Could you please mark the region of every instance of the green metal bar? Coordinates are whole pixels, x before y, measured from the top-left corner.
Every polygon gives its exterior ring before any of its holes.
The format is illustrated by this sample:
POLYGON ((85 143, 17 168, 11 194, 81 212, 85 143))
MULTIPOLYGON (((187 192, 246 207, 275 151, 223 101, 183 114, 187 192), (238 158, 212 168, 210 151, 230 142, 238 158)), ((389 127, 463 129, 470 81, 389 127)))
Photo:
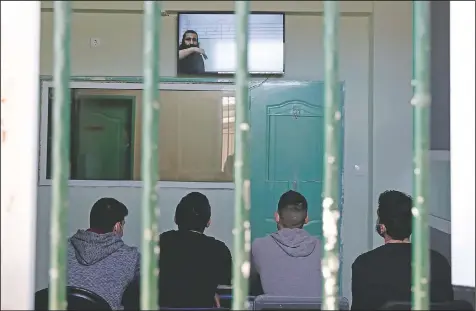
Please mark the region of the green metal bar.
POLYGON ((51 216, 49 290, 49 310, 66 310, 67 306, 66 295, 67 276, 66 271, 66 256, 68 213, 68 181, 70 173, 70 111, 71 107, 69 82, 70 78, 70 45, 71 23, 71 1, 54 1, 54 74, 53 125, 53 136, 52 157, 53 161, 52 182, 52 203, 51 216))
POLYGON ((340 193, 339 189, 341 176, 339 168, 341 160, 340 148, 341 142, 341 117, 339 96, 338 59, 338 49, 339 45, 338 34, 339 12, 339 1, 324 1, 324 43, 325 69, 324 92, 325 110, 324 114, 325 130, 324 173, 323 196, 323 236, 324 250, 322 262, 323 288, 323 310, 338 310, 338 285, 339 267, 340 263, 339 258, 339 243, 338 226, 340 215, 339 211, 340 193))
POLYGON ((236 46, 237 68, 235 77, 236 81, 235 151, 234 174, 235 189, 234 212, 235 216, 233 234, 234 234, 233 257, 234 261, 233 268, 233 302, 232 306, 233 310, 247 310, 248 283, 250 267, 251 231, 249 218, 250 208, 250 186, 249 163, 249 137, 250 129, 248 103, 249 99, 248 86, 248 30, 249 8, 249 1, 235 1, 236 33, 236 46))
POLYGON ((413 82, 414 88, 414 96, 411 102, 414 110, 414 134, 413 145, 414 153, 413 196, 414 200, 413 217, 412 252, 412 310, 429 310, 429 286, 430 282, 429 241, 428 214, 429 186, 429 171, 430 107, 431 103, 430 84, 430 1, 413 1, 414 27, 414 71, 415 77, 413 82))
POLYGON ((161 1, 144 1, 144 44, 143 48, 144 58, 143 68, 144 72, 144 96, 142 110, 142 164, 141 173, 143 180, 142 207, 142 225, 143 229, 141 265, 141 310, 158 310, 158 287, 159 271, 158 267, 159 247, 158 218, 159 214, 157 186, 159 179, 158 163, 159 127, 159 112, 160 108, 159 99, 159 49, 161 14, 161 1))

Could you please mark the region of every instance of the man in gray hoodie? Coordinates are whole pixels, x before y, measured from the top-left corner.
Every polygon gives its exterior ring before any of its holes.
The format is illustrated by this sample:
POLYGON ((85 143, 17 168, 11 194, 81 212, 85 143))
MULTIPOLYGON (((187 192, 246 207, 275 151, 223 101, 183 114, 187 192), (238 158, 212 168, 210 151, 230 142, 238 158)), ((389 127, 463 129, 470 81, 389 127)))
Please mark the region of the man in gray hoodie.
POLYGON ((96 293, 107 301, 113 310, 119 310, 123 309, 121 302, 123 294, 126 288, 140 273, 140 255, 137 248, 125 245, 122 238, 125 221, 128 211, 124 204, 112 198, 102 198, 94 204, 90 213, 90 230, 80 230, 68 240, 68 285, 83 288, 96 293))
POLYGON ((308 221, 307 212, 308 208, 306 199, 300 193, 293 191, 288 191, 281 196, 275 216, 278 231, 264 237, 255 239, 252 245, 251 256, 250 294, 254 296, 265 294, 277 296, 317 297, 321 295, 322 282, 321 271, 321 242, 302 228, 308 221))

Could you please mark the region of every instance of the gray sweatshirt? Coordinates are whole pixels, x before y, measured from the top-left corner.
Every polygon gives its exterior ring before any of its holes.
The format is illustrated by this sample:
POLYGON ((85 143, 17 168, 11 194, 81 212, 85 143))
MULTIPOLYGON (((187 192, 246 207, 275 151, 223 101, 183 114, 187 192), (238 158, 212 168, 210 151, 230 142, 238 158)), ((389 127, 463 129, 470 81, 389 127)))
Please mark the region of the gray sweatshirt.
POLYGON ((83 288, 91 291, 97 294, 106 300, 114 311, 123 309, 121 302, 123 293, 128 285, 140 273, 140 255, 137 248, 125 245, 121 238, 114 233, 98 234, 90 231, 78 230, 79 231, 68 240, 68 285, 83 288))
POLYGON ((252 245, 252 273, 258 273, 260 278, 262 287, 265 294, 279 296, 316 297, 320 297, 322 285, 321 268, 321 243, 317 238, 310 235, 304 229, 283 229, 265 237, 255 239, 252 245))

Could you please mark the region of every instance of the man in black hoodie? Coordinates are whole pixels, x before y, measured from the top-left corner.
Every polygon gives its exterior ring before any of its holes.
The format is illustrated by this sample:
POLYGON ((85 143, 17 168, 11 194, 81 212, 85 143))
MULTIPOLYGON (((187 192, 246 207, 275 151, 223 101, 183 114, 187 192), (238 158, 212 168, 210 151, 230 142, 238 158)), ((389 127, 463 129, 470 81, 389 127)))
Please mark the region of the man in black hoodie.
MULTIPOLYGON (((159 285, 159 305, 163 307, 184 308, 212 308, 216 303, 215 296, 218 285, 230 285, 232 262, 231 254, 227 246, 222 242, 204 234, 204 229, 210 226, 211 208, 206 196, 197 192, 192 192, 183 197, 176 208, 175 219, 178 229, 162 233, 160 237, 160 251, 159 268, 160 272, 159 285)), ((139 310, 139 279, 125 292, 123 301, 126 309, 139 310)))

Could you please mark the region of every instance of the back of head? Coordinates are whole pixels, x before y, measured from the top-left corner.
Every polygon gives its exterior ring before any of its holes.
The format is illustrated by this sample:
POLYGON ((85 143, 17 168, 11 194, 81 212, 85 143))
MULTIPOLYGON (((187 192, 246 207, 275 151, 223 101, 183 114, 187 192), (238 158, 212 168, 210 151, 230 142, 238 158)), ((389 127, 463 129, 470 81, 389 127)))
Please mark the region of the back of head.
POLYGON ((123 222, 125 218, 128 214, 128 209, 124 204, 113 198, 101 198, 94 204, 91 210, 90 215, 90 227, 101 231, 104 233, 108 233, 113 231, 114 226, 119 222, 119 223, 123 222))
POLYGON ((402 192, 393 190, 383 192, 379 197, 378 204, 378 219, 379 224, 385 225, 387 235, 396 240, 404 240, 410 237, 412 230, 412 204, 413 206, 412 198, 408 195, 402 192))
POLYGON ((307 217, 307 213, 308 209, 307 201, 303 195, 295 191, 290 190, 283 194, 280 198, 278 205, 279 225, 283 228, 303 228, 307 217))
POLYGON ((211 214, 211 207, 209 202, 206 196, 201 193, 197 192, 191 192, 182 198, 177 206, 175 216, 175 221, 178 226, 179 230, 192 230, 200 232, 203 232, 207 226, 210 220, 211 214))

